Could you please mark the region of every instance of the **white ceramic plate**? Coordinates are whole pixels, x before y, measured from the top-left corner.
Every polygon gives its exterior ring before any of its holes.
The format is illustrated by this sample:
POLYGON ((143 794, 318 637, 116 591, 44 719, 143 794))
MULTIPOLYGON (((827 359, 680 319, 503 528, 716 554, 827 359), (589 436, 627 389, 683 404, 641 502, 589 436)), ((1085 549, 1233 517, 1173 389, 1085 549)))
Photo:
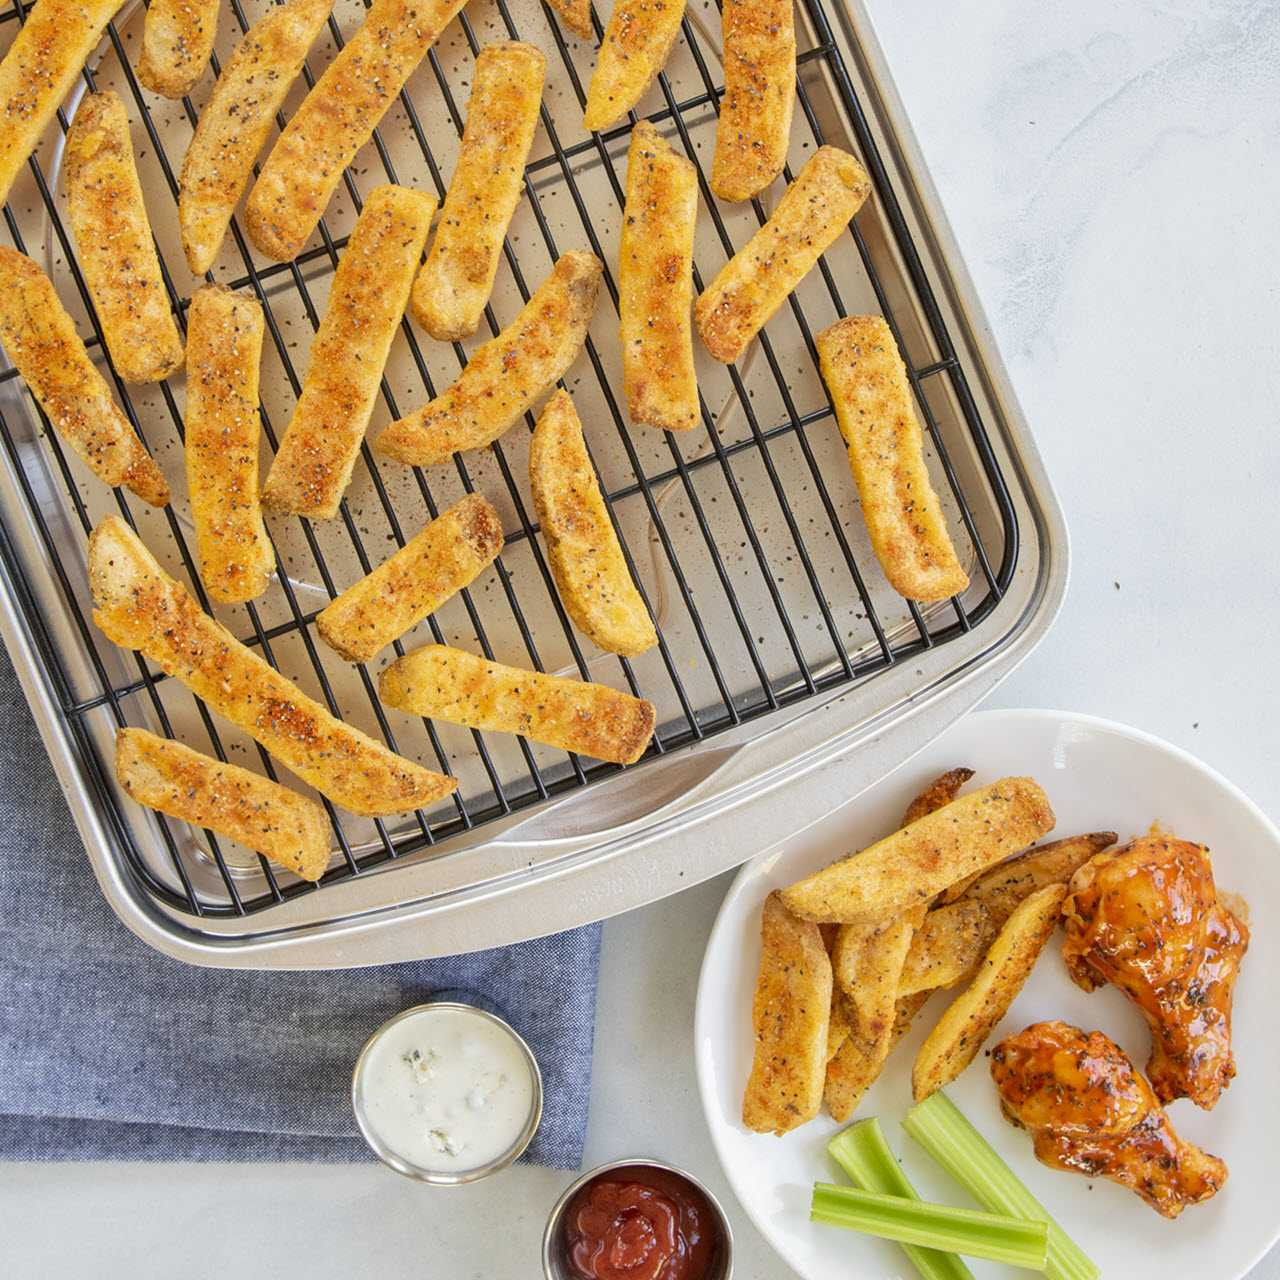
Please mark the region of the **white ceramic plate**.
MULTIPOLYGON (((1280 1148, 1280 1036, 1273 985, 1280 963, 1273 922, 1280 918, 1280 832, 1240 791, 1186 753, 1139 731, 1088 716, 1046 711, 991 711, 972 714, 876 786, 744 866, 725 898, 705 951, 695 1017, 695 1048, 701 1097, 719 1159, 747 1214, 780 1255, 807 1280, 899 1280, 914 1273, 896 1246, 807 1219, 813 1181, 845 1181, 823 1149, 838 1127, 825 1115, 782 1138, 748 1132, 740 1122, 741 1097, 751 1062, 750 1004, 759 955, 758 919, 766 894, 895 829, 908 802, 923 783, 952 766, 975 768, 974 786, 1010 774, 1031 774, 1045 787, 1058 817, 1053 837, 1114 828, 1125 841, 1158 820, 1177 835, 1209 844, 1220 889, 1241 891, 1250 903, 1253 935, 1236 994, 1234 1043, 1239 1074, 1212 1113, 1202 1112, 1184 1098, 1168 1108, 1178 1132, 1227 1160, 1231 1178, 1215 1199, 1166 1222, 1126 1188, 1045 1168, 1033 1158, 1029 1137, 1003 1120, 983 1055, 948 1090, 951 1097, 1108 1276, 1132 1280, 1239 1280, 1280 1236, 1280 1199, 1275 1190, 1280 1148)), ((1138 1013, 1111 987, 1087 995, 1069 982, 1055 938, 990 1043, 1037 1020, 1058 1018, 1111 1035, 1142 1068, 1149 1053, 1149 1035, 1138 1013)), ((921 1196, 963 1205, 973 1203, 901 1130, 900 1120, 910 1102, 910 1070, 915 1050, 945 1005, 938 994, 923 1011, 856 1115, 877 1117, 921 1196)), ((974 1260, 975 1277, 1028 1275, 974 1260)))

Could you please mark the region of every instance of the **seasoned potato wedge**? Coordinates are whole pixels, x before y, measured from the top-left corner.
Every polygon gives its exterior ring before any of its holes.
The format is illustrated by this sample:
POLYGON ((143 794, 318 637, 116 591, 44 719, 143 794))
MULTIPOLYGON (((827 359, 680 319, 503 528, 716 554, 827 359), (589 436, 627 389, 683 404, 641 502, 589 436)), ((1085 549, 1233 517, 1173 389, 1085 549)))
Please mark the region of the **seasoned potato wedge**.
POLYGON ((332 601, 315 619, 321 638, 350 662, 365 662, 425 618, 459 590, 469 585, 496 557, 504 544, 500 518, 492 504, 480 494, 470 494, 432 520, 400 550, 332 601))
POLYGON ((725 92, 721 104, 711 176, 712 191, 723 200, 743 201, 760 192, 782 173, 786 159, 796 92, 796 42, 793 0, 723 0, 722 16, 725 92))
POLYGON ((15 178, 27 161, 78 78, 85 63, 98 44, 110 20, 122 6, 124 0, 36 0, 0 63, 0 204, 6 201, 15 178))
POLYGON ((692 257, 697 208, 697 175, 692 163, 672 149, 650 122, 641 120, 633 129, 628 156, 627 189, 620 248, 619 303, 624 386, 630 419, 635 424, 676 431, 694 428, 700 419, 692 337, 692 257))
POLYGON ((891 1053, 901 1039, 908 1033, 915 1018, 933 993, 929 991, 920 991, 907 996, 900 996, 895 1005, 895 1019, 891 1034, 889 1051, 891 1053))
POLYGON ((127 114, 121 98, 109 91, 85 96, 67 134, 65 179, 68 215, 78 256, 113 364, 123 380, 136 384, 161 380, 178 368, 183 361, 183 342, 168 302, 134 159, 127 114))
POLYGON ((431 336, 442 341, 457 340, 476 332, 493 287, 507 230, 523 191, 525 166, 538 121, 546 67, 545 55, 532 45, 513 41, 486 46, 477 58, 463 139, 430 253, 412 288, 412 312, 431 336))
POLYGON ((913 799, 905 812, 901 826, 906 826, 954 800, 963 786, 974 776, 974 770, 961 767, 949 771, 936 778, 913 799))
POLYGON ((126 487, 151 505, 162 507, 169 502, 169 488, 162 473, 113 400, 104 380, 92 363, 73 323, 44 272, 29 258, 6 246, 0 246, 0 341, 55 430, 106 485, 126 487))
POLYGON ((639 100, 665 64, 678 34, 685 9, 685 0, 620 0, 614 5, 598 54, 596 66, 589 85, 583 123, 588 132, 603 130, 618 122, 639 100))
POLYGON ((636 656, 657 644, 656 631, 643 600, 631 576, 585 446, 581 424, 568 393, 558 390, 543 409, 532 437, 529 458, 530 484, 552 571, 562 601, 574 624, 602 649, 625 656, 636 656))
POLYGON ((969 1065, 1016 998, 1056 926, 1067 885, 1061 882, 1043 886, 1021 902, 1006 922, 984 958, 975 980, 952 1002, 920 1048, 914 1064, 912 1080, 914 1099, 920 1101, 951 1082, 969 1065))
POLYGON ((172 100, 187 96, 199 81, 209 61, 216 35, 221 0, 150 0, 144 23, 142 50, 136 70, 138 80, 147 88, 172 100))
POLYGON ((922 433, 912 403, 906 370, 887 323, 879 316, 852 316, 841 320, 817 336, 820 365, 847 449, 870 540, 887 579, 898 593, 909 599, 933 602, 964 592, 969 580, 958 558, 924 459, 922 433))
POLYGON ((218 254, 235 207, 249 182, 253 165, 292 84, 300 72, 308 50, 326 22, 333 0, 293 0, 271 9, 251 27, 223 67, 210 97, 201 111, 180 172, 179 217, 183 248, 191 271, 199 276, 210 270, 218 254))
POLYGON ((325 312, 313 342, 303 388, 264 485, 263 503, 268 510, 322 519, 335 516, 354 469, 379 390, 390 348, 403 316, 437 203, 432 195, 385 183, 371 191, 336 268, 325 312))
POLYGON ((762 915, 762 951, 752 1010, 755 1047, 753 1063, 743 1102, 743 1123, 751 1130, 781 1135, 815 1117, 820 1107, 827 1070, 827 1046, 832 987, 831 966, 816 925, 794 918, 775 891, 766 898, 762 915))
POLYGON ((969 887, 961 900, 980 903, 988 912, 993 932, 1001 927, 1017 907, 1028 895, 1045 886, 1059 881, 1068 882, 1076 870, 1094 856, 1117 842, 1116 832, 1099 832, 1065 838, 1035 848, 986 872, 969 887))
POLYGON ((138 803, 237 841, 308 881, 322 877, 330 858, 330 825, 323 806, 268 779, 239 767, 218 761, 178 743, 138 729, 121 728, 116 735, 116 774, 121 787, 138 803))
POLYGON ((201 610, 187 589, 164 572, 134 532, 119 517, 107 516, 95 527, 89 541, 89 572, 95 622, 116 645, 137 650, 190 689, 212 709, 230 719, 307 782, 336 803, 358 814, 389 815, 429 806, 455 789, 456 781, 403 758, 333 716, 201 610))
POLYGON ((409 653, 386 668, 379 678, 379 696, 389 705, 414 714, 446 720, 476 729, 520 734, 532 740, 613 763, 631 764, 644 753, 655 728, 656 712, 652 703, 608 687, 498 664, 448 646, 428 645, 409 653))
POLYGON ((484 448, 504 433, 568 370, 582 348, 598 294, 603 266, 593 254, 579 251, 566 252, 509 326, 475 350, 458 380, 421 409, 390 424, 374 441, 374 451, 414 466, 444 463, 457 451, 484 448))
POLYGON ((188 317, 188 375, 186 383, 185 452, 188 492, 197 538, 201 579, 213 600, 236 602, 251 600, 266 590, 274 564, 274 554, 264 525, 259 497, 259 370, 264 331, 263 311, 253 296, 208 284, 193 294, 188 317))
POLYGON ((860 163, 845 151, 824 145, 808 160, 767 221, 721 271, 697 300, 694 314, 702 341, 714 359, 732 364, 840 234, 871 192, 870 180, 860 163))
POLYGON ((930 910, 915 935, 900 976, 898 994, 904 997, 915 993, 954 985, 973 973, 998 929, 986 908, 978 901, 962 900, 930 910))
POLYGON ((1022 849, 1052 828, 1055 819, 1047 797, 1033 778, 1006 778, 959 798, 875 844, 809 876, 782 891, 788 907, 804 919, 853 921, 862 916, 888 916, 928 900, 953 881, 994 864, 1022 849))
POLYGON ((829 1065, 852 1032, 855 1017, 847 997, 837 984, 833 984, 831 999, 827 1043, 827 1061, 829 1065))
POLYGON ((268 155, 246 204, 245 225, 253 244, 274 261, 290 261, 298 255, 318 223, 340 178, 436 39, 462 7, 465 0, 375 0, 363 22, 309 92, 268 155))
POLYGON ((591 39, 593 35, 591 0, 550 0, 551 5, 560 16, 565 25, 576 35, 584 39, 591 39))

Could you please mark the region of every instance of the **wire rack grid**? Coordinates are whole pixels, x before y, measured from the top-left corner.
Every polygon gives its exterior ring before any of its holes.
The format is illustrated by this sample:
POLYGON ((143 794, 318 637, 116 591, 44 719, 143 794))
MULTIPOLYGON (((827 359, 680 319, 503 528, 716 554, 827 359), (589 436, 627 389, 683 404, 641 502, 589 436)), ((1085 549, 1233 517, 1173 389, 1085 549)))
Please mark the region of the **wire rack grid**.
MULTIPOLYGON (((449 838, 617 772, 616 767, 515 740, 391 714, 378 702, 373 671, 345 665, 318 645, 310 625, 322 606, 463 493, 483 491, 502 512, 507 547, 490 571, 385 655, 388 659, 425 640, 473 647, 489 658, 606 681, 656 701, 660 724, 646 759, 661 757, 883 671, 980 626, 1008 588, 1019 554, 1015 512, 966 376, 820 0, 800 0, 796 126, 786 182, 812 148, 828 141, 855 150, 873 176, 875 196, 737 368, 699 359, 703 427, 684 438, 631 430, 618 398, 616 240, 624 196, 625 151, 631 126, 643 114, 697 165, 702 196, 694 264, 697 290, 767 217, 766 202, 720 206, 706 182, 721 85, 717 6, 694 0, 668 67, 625 125, 586 136, 580 118, 595 45, 564 37, 552 13, 534 0, 474 0, 427 58, 341 184, 311 246, 287 265, 265 262, 235 223, 209 278, 253 291, 265 309, 262 432, 273 450, 305 377, 306 354, 335 267, 366 191, 383 180, 444 192, 465 118, 467 75, 480 48, 496 39, 525 39, 544 48, 550 62, 539 130, 482 339, 500 330, 565 248, 590 248, 604 263, 607 296, 568 384, 587 426, 589 445, 630 566, 660 627, 658 648, 634 661, 601 654, 577 636, 557 596, 524 478, 528 431, 517 427, 489 450, 425 472, 375 460, 367 447, 337 522, 273 521, 278 587, 249 605, 215 609, 201 590, 182 501, 156 513, 120 491, 107 495, 66 450, 19 389, 12 368, 0 374, 0 435, 84 657, 76 670, 42 620, 53 603, 30 591, 22 604, 62 709, 135 874, 156 899, 195 916, 246 915, 410 856, 443 856, 449 838), (451 799, 400 824, 353 818, 332 808, 335 856, 320 885, 310 886, 208 833, 159 819, 161 858, 144 851, 110 781, 110 730, 139 723, 229 758, 255 758, 267 776, 278 777, 270 756, 141 659, 115 651, 92 627, 80 549, 61 545, 42 476, 51 477, 70 526, 84 533, 113 508, 237 635, 344 717, 409 755, 461 779, 451 799), (830 404, 816 372, 815 331, 859 309, 886 315, 904 353, 931 451, 930 464, 974 580, 964 597, 925 610, 886 589, 867 543, 830 404)), ((181 374, 150 388, 127 387, 110 367, 56 190, 66 112, 31 162, 25 202, 15 192, 3 214, 13 246, 47 262, 127 415, 181 492, 181 374)), ((84 71, 85 88, 115 87, 128 103, 170 302, 181 321, 196 281, 185 268, 176 232, 177 167, 200 108, 191 98, 171 105, 142 91, 132 71, 141 10, 110 24, 105 51, 84 71)), ((406 318, 383 379, 375 428, 435 394, 456 376, 476 343, 432 344, 406 318)), ((340 4, 278 123, 364 14, 355 2, 340 4)), ((217 47, 223 57, 256 15, 234 0, 217 47)), ((31 7, 15 0, 0 22, 14 31, 31 7)), ((19 565, 7 530, 0 529, 0 554, 19 565)))

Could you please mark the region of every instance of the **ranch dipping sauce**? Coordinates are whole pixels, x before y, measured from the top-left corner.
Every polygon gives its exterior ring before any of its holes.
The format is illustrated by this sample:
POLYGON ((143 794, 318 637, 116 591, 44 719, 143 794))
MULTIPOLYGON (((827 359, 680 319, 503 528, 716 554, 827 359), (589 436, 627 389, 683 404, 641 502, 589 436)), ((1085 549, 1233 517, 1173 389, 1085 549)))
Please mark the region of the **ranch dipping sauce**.
POLYGON ((353 1076, 353 1107, 363 1135, 381 1159, 399 1172, 431 1182, 450 1184, 472 1181, 513 1162, 535 1133, 541 1109, 541 1092, 536 1063, 523 1040, 501 1019, 466 1004, 438 1003, 410 1008, 381 1026, 363 1048, 353 1076))

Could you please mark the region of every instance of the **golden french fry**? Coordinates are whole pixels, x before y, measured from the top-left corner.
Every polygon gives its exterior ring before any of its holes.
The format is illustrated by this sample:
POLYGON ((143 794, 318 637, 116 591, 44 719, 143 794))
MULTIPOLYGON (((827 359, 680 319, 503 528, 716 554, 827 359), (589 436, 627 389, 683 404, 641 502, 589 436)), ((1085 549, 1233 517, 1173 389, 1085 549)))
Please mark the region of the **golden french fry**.
POLYGON ((366 662, 473 581, 496 557, 504 544, 500 518, 492 504, 480 494, 470 494, 426 525, 413 539, 361 580, 335 598, 316 618, 317 629, 325 642, 350 662, 366 662))
POLYGON ((460 151, 429 255, 412 289, 413 314, 432 337, 446 342, 475 333, 491 293, 507 230, 523 191, 524 170, 538 121, 546 66, 545 54, 527 43, 509 42, 486 46, 478 56, 460 151))
POLYGON ((816 1116, 823 1098, 832 989, 831 966, 816 925, 791 916, 775 891, 766 898, 762 914, 762 951, 752 1010, 755 1044, 754 1059, 743 1102, 743 1123, 751 1130, 782 1135, 816 1116))
POLYGON ((383 701, 403 711, 456 723, 480 730, 515 733, 541 743, 614 763, 629 764, 640 758, 652 737, 657 717, 653 703, 604 686, 498 664, 449 646, 426 645, 393 662, 379 676, 379 694, 383 701))
POLYGON ((208 284, 193 294, 188 317, 188 363, 185 444, 187 484, 198 548, 201 580, 212 599, 234 603, 254 598, 266 590, 275 561, 264 524, 259 499, 259 370, 264 330, 263 311, 253 296, 208 284))
POLYGON ((633 130, 628 156, 627 189, 620 248, 619 303, 624 386, 631 422, 666 430, 687 430, 696 426, 700 417, 692 338, 692 257, 697 208, 697 176, 693 164, 675 152, 649 121, 640 121, 633 130))
POLYGON ((589 85, 583 123, 588 132, 603 130, 616 123, 638 102, 665 64, 679 31, 685 8, 685 0, 628 0, 614 6, 598 52, 597 63, 589 85))
POLYGON ((842 1123, 854 1113, 866 1090, 878 1077, 888 1057, 898 1017, 898 983, 906 955, 920 915, 913 911, 868 930, 855 926, 844 926, 832 957, 833 971, 853 1010, 849 1035, 828 1065, 824 1093, 826 1107, 836 1121, 842 1123), (856 948, 857 964, 849 965, 842 942, 846 928, 851 931, 850 949, 856 948))
POLYGON ((702 342, 715 360, 732 364, 840 234, 871 192, 870 180, 856 158, 835 147, 823 146, 808 160, 767 221, 721 271, 696 301, 695 316, 702 342))
POLYGON ((1034 891, 1054 882, 1068 882, 1077 869, 1097 854, 1117 842, 1116 832, 1098 832, 1065 838, 1038 847, 993 868, 978 878, 966 891, 960 901, 971 901, 981 904, 988 912, 993 930, 998 930, 1023 900, 1034 891))
POLYGON ((0 341, 55 430, 106 485, 126 487, 153 506, 163 507, 169 502, 169 489, 164 476, 113 400, 105 382, 92 363, 73 323, 44 272, 31 259, 5 246, 0 246, 0 341))
POLYGON ((123 380, 139 384, 163 379, 183 364, 183 343, 167 298, 134 159, 127 114, 119 96, 109 90, 84 97, 67 134, 65 178, 68 214, 79 258, 112 362, 123 380))
POLYGON ((912 1072, 913 1095, 917 1103, 951 1082, 970 1064, 1017 996, 1053 932, 1067 888, 1065 882, 1043 886, 1021 902, 1004 925, 984 959, 975 980, 952 1002, 919 1050, 912 1072))
POLYGON ((898 996, 904 997, 923 991, 952 986, 972 974, 998 929, 987 910, 979 901, 962 900, 930 910, 914 937, 899 980, 898 996))
POLYGON ((375 0, 363 22, 305 98, 268 155, 246 204, 245 225, 252 241, 268 258, 288 262, 298 255, 318 223, 339 180, 430 47, 461 8, 466 0, 375 0))
POLYGON ((980 869, 988 868, 1026 846, 1053 827, 1054 815, 1046 795, 1032 778, 1006 778, 959 798, 873 845, 811 875, 782 891, 788 907, 804 919, 854 921, 864 916, 887 917, 927 901, 947 885, 980 869))
POLYGON ((179 220, 184 251, 191 271, 199 275, 210 270, 218 254, 235 207, 249 182, 253 165, 292 84, 302 68, 307 51, 323 27, 332 7, 332 0, 293 0, 271 9, 251 27, 223 67, 208 101, 201 111, 182 166, 179 184, 179 220))
POLYGON ((580 251, 565 252, 511 324, 476 350, 458 380, 427 405, 389 425, 374 441, 374 451, 413 466, 447 462, 455 452, 486 447, 513 425, 570 367, 584 344, 604 268, 595 255, 580 251))
POLYGON ((124 0, 37 0, 0 63, 0 204, 7 200, 12 184, 75 83, 112 17, 122 6, 124 0))
POLYGON ((724 0, 722 15, 725 92, 721 103, 710 183, 714 194, 727 201, 744 201, 767 187, 784 170, 795 98, 796 52, 793 0, 724 0))
POLYGON ((887 323, 879 316, 850 316, 836 323, 817 336, 821 371, 833 403, 861 501, 862 512, 873 548, 889 583, 904 597, 924 601, 942 600, 966 590, 969 579, 959 561, 924 459, 922 433, 913 407, 907 373, 887 323))
POLYGON ((428 806, 455 790, 456 781, 403 758, 332 715, 200 609, 186 588, 166 574, 134 532, 119 517, 107 516, 96 526, 89 540, 89 571, 95 622, 116 645, 137 650, 190 689, 213 710, 227 717, 317 790, 356 814, 390 815, 428 806))
POLYGON ((913 799, 905 812, 902 822, 904 827, 954 800, 963 786, 974 776, 974 770, 961 767, 949 771, 936 778, 913 799))
POLYGON ((190 93, 202 76, 210 58, 216 36, 220 0, 151 0, 144 21, 142 49, 136 71, 138 79, 146 88, 171 99, 179 99, 190 93))
POLYGON ((116 735, 116 774, 122 788, 138 803, 239 842, 310 882, 322 877, 330 858, 330 826, 323 806, 268 779, 239 767, 218 761, 178 743, 138 729, 121 728, 116 735))
POLYGON ((593 34, 591 18, 592 13, 590 0, 549 0, 552 6, 560 16, 566 26, 575 34, 584 39, 590 39, 593 34))
POLYGON ((529 458, 530 485, 543 536, 546 540, 551 570, 564 605, 574 624, 602 649, 625 656, 636 656, 657 644, 657 634, 643 599, 631 576, 585 446, 581 424, 568 393, 557 390, 543 409, 532 437, 529 458))
POLYGON ((313 342, 304 386, 267 477, 262 502, 271 511, 323 519, 335 516, 352 474, 376 400, 390 347, 401 321, 437 203, 434 196, 387 183, 371 191, 337 266, 323 318, 313 342))

